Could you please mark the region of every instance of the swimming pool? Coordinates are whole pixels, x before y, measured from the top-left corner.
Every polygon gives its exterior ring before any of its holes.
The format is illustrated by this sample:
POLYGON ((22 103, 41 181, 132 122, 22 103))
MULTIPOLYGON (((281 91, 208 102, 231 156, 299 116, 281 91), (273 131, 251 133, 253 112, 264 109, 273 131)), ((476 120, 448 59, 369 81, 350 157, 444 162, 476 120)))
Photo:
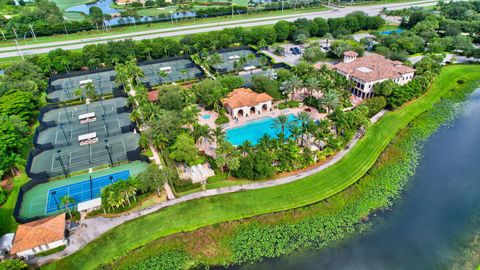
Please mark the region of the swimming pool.
MULTIPOLYGON (((226 130, 226 135, 227 141, 236 146, 241 145, 245 141, 251 141, 252 145, 256 145, 261 137, 266 134, 272 138, 276 138, 277 134, 281 132, 281 129, 274 127, 273 123, 275 118, 266 117, 261 119, 250 122, 242 126, 226 130)), ((293 114, 288 114, 289 122, 297 120, 293 114)), ((284 134, 289 137, 291 133, 286 129, 284 134)))
POLYGON ((398 34, 403 32, 405 30, 403 29, 395 29, 393 30, 388 30, 380 32, 380 34, 386 35, 390 35, 396 33, 398 34))
POLYGON ((211 118, 211 116, 207 114, 205 114, 201 116, 202 118, 206 120, 211 118))

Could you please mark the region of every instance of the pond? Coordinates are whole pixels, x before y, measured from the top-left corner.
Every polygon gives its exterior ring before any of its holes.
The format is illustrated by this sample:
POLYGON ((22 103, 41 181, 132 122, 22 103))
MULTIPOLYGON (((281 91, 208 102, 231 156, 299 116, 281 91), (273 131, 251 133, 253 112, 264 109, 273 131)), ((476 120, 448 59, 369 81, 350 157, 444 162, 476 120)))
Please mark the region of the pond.
POLYGON ((100 0, 94 3, 78 5, 66 9, 65 12, 77 12, 82 13, 86 15, 90 15, 89 9, 92 7, 97 7, 101 9, 104 14, 116 15, 117 16, 109 20, 105 20, 105 24, 109 26, 113 25, 130 24, 134 22, 141 22, 156 21, 160 20, 167 21, 171 19, 176 20, 184 18, 190 18, 195 16, 195 12, 176 12, 171 14, 166 14, 168 18, 162 17, 162 18, 146 16, 141 16, 135 20, 135 17, 118 17, 118 15, 124 10, 120 9, 112 8, 113 3, 114 5, 114 0, 100 0))
POLYGON ((249 270, 254 269, 268 270, 329 269, 344 270, 417 269, 447 269, 453 258, 460 255, 462 251, 456 240, 472 231, 470 221, 480 205, 480 167, 478 163, 480 157, 480 88, 471 97, 460 117, 452 125, 443 127, 424 144, 419 165, 415 174, 410 181, 409 187, 404 193, 401 199, 395 203, 392 210, 373 218, 374 226, 372 232, 357 237, 339 246, 323 250, 305 251, 251 265, 241 266, 233 269, 249 270))

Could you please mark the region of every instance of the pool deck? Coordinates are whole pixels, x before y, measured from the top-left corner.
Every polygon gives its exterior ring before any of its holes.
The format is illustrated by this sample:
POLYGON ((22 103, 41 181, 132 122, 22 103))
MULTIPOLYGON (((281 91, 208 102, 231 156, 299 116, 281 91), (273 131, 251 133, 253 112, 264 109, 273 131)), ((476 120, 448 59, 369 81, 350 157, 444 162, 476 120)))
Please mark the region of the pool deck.
MULTIPOLYGON (((300 112, 310 109, 308 113, 314 120, 320 120, 325 118, 328 114, 318 112, 315 108, 307 106, 302 106, 297 108, 289 108, 282 110, 275 108, 270 111, 266 112, 262 112, 259 114, 254 114, 247 117, 241 117, 236 120, 231 117, 231 115, 228 115, 230 122, 221 126, 225 129, 229 129, 237 127, 244 125, 249 122, 257 120, 266 117, 275 118, 283 114, 287 115, 292 114, 296 115, 300 112)), ((207 125, 211 128, 216 128, 215 120, 218 118, 218 114, 212 111, 208 111, 203 108, 199 108, 201 109, 200 116, 198 117, 199 123, 203 125, 207 125), (209 119, 205 119, 201 116, 207 114, 211 116, 209 119)), ((275 107, 281 102, 276 102, 273 106, 275 107)))

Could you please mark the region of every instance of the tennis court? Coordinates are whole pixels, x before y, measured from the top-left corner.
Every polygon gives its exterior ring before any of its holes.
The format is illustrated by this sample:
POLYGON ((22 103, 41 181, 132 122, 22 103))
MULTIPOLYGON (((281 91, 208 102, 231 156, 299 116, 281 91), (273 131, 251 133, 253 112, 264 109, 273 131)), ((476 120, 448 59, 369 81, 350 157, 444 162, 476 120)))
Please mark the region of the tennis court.
POLYGON ((259 55, 248 49, 239 49, 239 50, 224 52, 219 52, 222 58, 223 63, 214 66, 215 71, 222 73, 227 73, 235 71, 236 65, 235 67, 235 62, 240 62, 245 61, 241 65, 241 70, 251 67, 260 68, 259 55))
POLYGON ((200 68, 196 66, 194 62, 189 59, 178 59, 176 60, 167 61, 156 63, 143 65, 139 66, 143 69, 145 76, 141 81, 149 87, 169 83, 184 81, 188 81, 193 79, 202 77, 203 73, 200 68))
POLYGON ((107 138, 131 131, 133 131, 133 124, 130 119, 128 113, 123 113, 121 114, 96 118, 96 120, 92 122, 88 122, 81 124, 77 122, 75 123, 51 127, 39 132, 38 135, 34 141, 35 146, 42 149, 47 149, 63 147, 71 145, 80 145, 79 136, 95 132, 100 142, 107 138))
POLYGON ((59 187, 53 188, 48 191, 47 208, 46 206, 45 214, 61 211, 62 209, 61 201, 63 197, 68 195, 69 197, 73 198, 74 202, 68 205, 71 207, 75 207, 79 203, 97 198, 101 196, 101 189, 107 186, 116 182, 128 179, 130 176, 130 172, 127 170, 100 177, 90 179, 80 182, 59 187))
POLYGON ((71 177, 64 180, 53 181, 37 185, 23 195, 19 215, 24 218, 42 217, 48 215, 53 215, 59 212, 55 200, 56 199, 60 205, 61 197, 59 194, 65 194, 65 190, 70 193, 68 194, 76 199, 75 205, 80 202, 86 200, 90 200, 90 175, 93 181, 96 178, 94 186, 92 184, 92 190, 93 198, 99 197, 100 186, 104 186, 110 184, 110 175, 116 180, 124 180, 127 174, 132 177, 143 171, 148 164, 140 161, 135 162, 106 169, 102 169, 88 174, 84 174, 71 177), (53 198, 52 191, 57 191, 53 198))
POLYGON ((139 143, 140 135, 132 132, 122 134, 110 137, 105 141, 98 140, 94 142, 84 145, 74 145, 61 148, 42 151, 33 157, 31 161, 31 165, 28 169, 27 173, 32 178, 44 177, 48 178, 61 175, 67 175, 72 172, 84 170, 91 168, 109 164, 114 164, 132 159, 132 153, 136 153, 140 151, 139 143))
POLYGON ((73 76, 62 78, 52 80, 48 89, 47 100, 50 102, 62 102, 77 99, 81 97, 74 94, 74 90, 84 87, 88 83, 92 83, 95 88, 95 93, 97 96, 101 96, 112 93, 119 90, 115 83, 115 78, 116 74, 114 70, 105 71, 89 74, 73 76))
POLYGON ((128 111, 128 99, 123 97, 116 98, 100 101, 93 102, 89 104, 84 104, 73 106, 54 109, 44 113, 41 115, 40 120, 41 124, 49 127, 62 124, 67 124, 78 123, 80 115, 93 112, 96 116, 101 118, 102 115, 109 116, 116 115, 123 112, 128 111))

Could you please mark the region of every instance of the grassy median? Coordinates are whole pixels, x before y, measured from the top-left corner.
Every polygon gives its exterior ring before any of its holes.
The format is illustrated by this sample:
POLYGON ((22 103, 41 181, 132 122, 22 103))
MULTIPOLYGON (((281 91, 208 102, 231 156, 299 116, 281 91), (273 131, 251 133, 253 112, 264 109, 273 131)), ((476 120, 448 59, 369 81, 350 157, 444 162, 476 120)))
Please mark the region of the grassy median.
POLYGON ((144 217, 139 218, 113 229, 74 254, 55 263, 45 266, 46 269, 93 269, 104 263, 112 261, 116 256, 164 236, 178 232, 194 230, 207 225, 300 207, 321 201, 343 190, 353 184, 365 174, 396 134, 416 117, 429 109, 444 96, 461 87, 472 87, 474 82, 480 82, 480 65, 456 65, 445 67, 433 86, 426 94, 415 101, 394 112, 388 113, 375 124, 369 128, 363 139, 359 141, 345 157, 334 165, 318 173, 295 182, 275 187, 222 195, 200 199, 179 204, 144 217), (465 84, 458 84, 457 80, 463 80, 465 84))

